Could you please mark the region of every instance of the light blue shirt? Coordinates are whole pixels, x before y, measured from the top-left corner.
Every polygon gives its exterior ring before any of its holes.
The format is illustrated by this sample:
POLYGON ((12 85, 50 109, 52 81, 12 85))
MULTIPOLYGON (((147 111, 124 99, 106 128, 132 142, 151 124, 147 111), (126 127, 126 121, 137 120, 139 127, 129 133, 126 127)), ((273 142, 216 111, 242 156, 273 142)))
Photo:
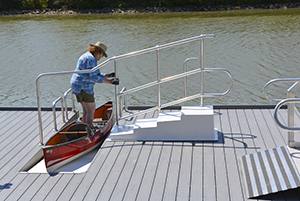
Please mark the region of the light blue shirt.
MULTIPOLYGON (((101 73, 99 69, 95 71, 90 73, 74 74, 73 74, 70 82, 71 84, 72 93, 76 95, 78 95, 83 89, 86 93, 90 94, 94 94, 94 87, 95 83, 103 83, 105 79, 104 76, 105 74, 101 73)), ((77 66, 75 70, 77 71, 82 70, 88 70, 93 68, 97 65, 97 61, 95 57, 90 52, 86 52, 78 59, 77 66)))

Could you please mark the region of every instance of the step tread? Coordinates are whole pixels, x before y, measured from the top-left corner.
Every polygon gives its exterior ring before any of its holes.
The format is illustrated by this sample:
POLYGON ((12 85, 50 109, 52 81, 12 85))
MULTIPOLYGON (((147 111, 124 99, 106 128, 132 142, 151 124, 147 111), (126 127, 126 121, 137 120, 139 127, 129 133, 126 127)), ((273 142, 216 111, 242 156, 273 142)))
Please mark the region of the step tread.
POLYGON ((181 115, 183 114, 179 111, 180 112, 164 112, 160 113, 158 118, 158 122, 176 121, 180 121, 181 119, 181 115))
POLYGON ((143 128, 157 127, 157 118, 149 118, 147 119, 141 119, 137 120, 135 124, 134 125, 134 129, 143 128))
POLYGON ((211 106, 182 106, 182 110, 181 110, 184 116, 185 115, 213 115, 213 107, 211 106))

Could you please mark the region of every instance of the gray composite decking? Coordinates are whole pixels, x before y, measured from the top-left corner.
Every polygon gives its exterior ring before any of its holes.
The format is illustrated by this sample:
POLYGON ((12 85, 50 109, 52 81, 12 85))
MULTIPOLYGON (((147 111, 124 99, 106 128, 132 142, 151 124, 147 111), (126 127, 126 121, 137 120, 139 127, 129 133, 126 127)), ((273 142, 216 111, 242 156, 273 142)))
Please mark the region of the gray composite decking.
MULTIPOLYGON (((300 188, 280 192, 252 199, 248 199, 243 184, 239 161, 242 156, 281 146, 287 145, 287 132, 277 126, 273 119, 273 109, 262 106, 244 107, 234 106, 214 107, 214 124, 218 131, 219 141, 215 142, 158 142, 122 141, 106 141, 99 150, 87 173, 60 173, 53 175, 42 173, 25 173, 19 171, 25 164, 39 149, 39 137, 36 111, 16 110, 0 110, 0 200, 99 200, 103 201, 110 200, 156 200, 193 200, 218 201, 232 200, 237 201, 246 200, 300 200, 300 188)), ((52 111, 43 111, 43 126, 46 139, 53 133, 52 111)), ((281 121, 286 122, 287 110, 282 108, 280 115, 281 121)), ((155 117, 156 113, 138 116, 138 118, 155 117)), ((136 119, 132 118, 128 121, 121 122, 128 124, 136 119)), ((300 125, 300 120, 296 118, 296 124, 300 125)))

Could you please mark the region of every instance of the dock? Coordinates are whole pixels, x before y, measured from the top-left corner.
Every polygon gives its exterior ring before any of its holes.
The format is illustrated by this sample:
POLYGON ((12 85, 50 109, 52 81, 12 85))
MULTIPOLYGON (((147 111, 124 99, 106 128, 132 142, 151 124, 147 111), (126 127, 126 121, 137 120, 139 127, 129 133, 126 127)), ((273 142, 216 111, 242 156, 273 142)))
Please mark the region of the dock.
POLYGON ((300 200, 300 150, 294 147, 300 147, 300 116, 295 104, 300 102, 295 96, 295 92, 300 88, 300 78, 270 80, 264 87, 265 96, 269 101, 280 102, 276 105, 228 105, 204 105, 204 98, 225 96, 232 90, 233 82, 232 74, 225 68, 204 68, 203 57, 204 47, 203 38, 214 38, 213 34, 208 34, 185 39, 110 58, 85 73, 92 72, 110 63, 114 63, 114 70, 118 78, 118 60, 152 52, 156 53, 157 80, 129 89, 124 88, 120 91, 116 84, 114 103, 116 124, 107 138, 83 171, 32 172, 28 170, 34 166, 34 161, 42 165, 41 145, 54 134, 54 128, 60 128, 65 120, 65 116, 74 117, 75 108, 73 99, 73 109, 68 110, 66 99, 70 89, 54 102, 61 101, 62 107, 61 111, 70 111, 61 115, 57 112, 41 108, 39 82, 42 77, 78 73, 78 71, 47 73, 40 74, 36 80, 38 108, 0 108, 0 200, 35 200, 80 201, 84 200, 119 201, 143 201, 147 200, 180 201, 225 201, 280 200, 286 201, 300 200), (183 61, 183 72, 169 77, 160 78, 160 50, 187 43, 200 41, 200 57, 191 57, 183 61), (157 103, 153 106, 128 106, 127 95, 151 87, 157 87, 156 93, 157 103), (222 93, 204 93, 204 72, 216 72, 225 73, 229 79, 221 82, 229 88, 222 93), (184 95, 165 102, 161 95, 160 84, 183 78, 183 89, 184 95), (276 82, 291 82, 295 83, 287 91, 287 99, 281 100, 271 98, 267 92, 268 86, 276 82), (186 77, 198 73, 200 80, 199 90, 190 95, 186 77), (187 71, 186 64, 192 60, 201 65, 187 71), (191 105, 190 100, 200 99, 199 103, 191 105))
MULTIPOLYGON (((287 145, 287 132, 279 127, 273 120, 274 105, 236 105, 234 106, 214 106, 214 124, 218 134, 218 141, 210 142, 200 142, 196 141, 186 142, 154 141, 112 141, 108 139, 98 151, 87 172, 81 173, 59 173, 51 175, 47 173, 34 173, 20 172, 21 168, 39 151, 38 115, 36 110, 0 110, 1 117, 0 187, 0 200, 111 200, 115 201, 124 200, 203 200, 208 201, 223 200, 300 200, 300 188, 294 188, 249 199, 241 171, 241 157, 250 154, 287 145)), ((45 136, 49 138, 53 132, 52 111, 42 111, 45 136)), ((158 113, 154 112, 138 116, 129 120, 156 117, 158 113)), ((282 121, 287 122, 287 109, 280 109, 279 113, 282 121)), ((299 125, 299 116, 294 123, 299 125)), ((57 121, 62 122, 59 115, 57 121)), ((123 121, 123 124, 128 124, 128 121, 123 121)))

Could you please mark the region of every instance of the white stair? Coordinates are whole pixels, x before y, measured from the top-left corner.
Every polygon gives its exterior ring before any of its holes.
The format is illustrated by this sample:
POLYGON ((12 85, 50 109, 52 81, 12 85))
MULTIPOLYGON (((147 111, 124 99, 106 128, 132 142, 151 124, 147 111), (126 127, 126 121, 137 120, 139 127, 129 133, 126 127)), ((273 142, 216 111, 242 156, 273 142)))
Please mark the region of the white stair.
POLYGON ((136 123, 131 125, 122 125, 116 126, 109 136, 110 140, 130 140, 153 141, 217 141, 218 139, 217 131, 215 131, 214 126, 213 110, 212 106, 206 106, 202 107, 198 106, 183 106, 181 111, 173 112, 163 112, 159 114, 158 118, 141 119, 136 121, 136 123))

